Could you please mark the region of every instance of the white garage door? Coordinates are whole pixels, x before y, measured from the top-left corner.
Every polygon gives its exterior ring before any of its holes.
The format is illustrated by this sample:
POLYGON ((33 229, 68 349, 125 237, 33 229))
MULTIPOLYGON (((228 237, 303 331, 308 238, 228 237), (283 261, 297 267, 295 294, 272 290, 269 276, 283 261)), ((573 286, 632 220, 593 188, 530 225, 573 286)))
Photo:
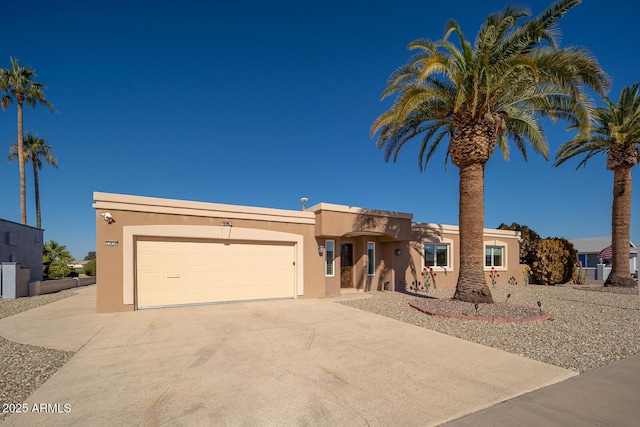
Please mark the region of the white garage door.
POLYGON ((151 240, 138 240, 136 254, 137 288, 137 304, 139 308, 218 302, 281 298, 293 298, 295 290, 294 244, 286 244, 243 242, 183 241, 151 240))

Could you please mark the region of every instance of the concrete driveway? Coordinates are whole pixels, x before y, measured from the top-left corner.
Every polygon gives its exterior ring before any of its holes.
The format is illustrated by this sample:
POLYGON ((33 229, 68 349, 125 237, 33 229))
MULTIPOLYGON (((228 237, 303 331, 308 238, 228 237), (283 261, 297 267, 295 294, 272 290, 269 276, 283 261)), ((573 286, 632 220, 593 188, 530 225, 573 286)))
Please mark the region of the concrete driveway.
POLYGON ((206 425, 438 425, 522 394, 572 377, 576 373, 335 303, 330 299, 272 301, 161 309, 102 315, 95 314, 95 286, 78 290, 80 294, 0 321, 0 336, 19 342, 78 351, 75 356, 27 400, 28 405, 58 403, 62 413, 38 413, 14 414, 2 424, 7 426, 40 425, 160 425, 183 426, 206 425))

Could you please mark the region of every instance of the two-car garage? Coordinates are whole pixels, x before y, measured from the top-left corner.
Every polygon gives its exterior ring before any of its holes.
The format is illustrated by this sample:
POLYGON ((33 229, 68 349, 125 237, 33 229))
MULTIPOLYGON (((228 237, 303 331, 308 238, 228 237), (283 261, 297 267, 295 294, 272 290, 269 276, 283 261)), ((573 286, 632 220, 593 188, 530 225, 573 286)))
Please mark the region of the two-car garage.
POLYGON ((135 245, 136 269, 136 306, 142 308, 279 298, 295 298, 295 257, 294 244, 283 242, 222 241, 194 239, 183 240, 160 238, 138 238, 135 245))
POLYGON ((96 306, 98 312, 130 311, 145 308, 324 296, 323 259, 318 256, 318 244, 315 235, 315 216, 313 212, 220 204, 104 193, 95 193, 97 254, 100 260, 96 306))

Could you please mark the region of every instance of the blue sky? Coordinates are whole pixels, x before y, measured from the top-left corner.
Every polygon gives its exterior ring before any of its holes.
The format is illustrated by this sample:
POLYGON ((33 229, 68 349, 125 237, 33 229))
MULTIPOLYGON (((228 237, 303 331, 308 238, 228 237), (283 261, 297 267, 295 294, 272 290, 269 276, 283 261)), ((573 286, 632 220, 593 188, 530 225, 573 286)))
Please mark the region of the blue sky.
MULTIPOLYGON (((33 131, 53 145, 60 169, 46 167, 41 173, 42 222, 46 237, 67 245, 75 257, 82 258, 95 247, 95 214, 91 206, 95 191, 299 210, 301 197, 309 197, 308 205, 325 202, 413 213, 416 221, 458 224, 458 171, 452 164, 444 171, 444 148, 421 174, 417 166, 418 142, 406 145, 396 163, 387 163, 369 136, 370 125, 391 103, 378 100, 390 73, 409 58, 408 43, 418 38, 441 39, 446 20, 456 18, 468 38, 473 38, 486 15, 509 4, 504 1, 458 1, 453 8, 445 2, 408 1, 396 4, 382 1, 92 1, 43 1, 11 2, 3 7, 5 41, 0 47, 0 67, 9 67, 10 56, 36 69, 37 80, 47 85, 46 95, 58 111, 24 109, 24 131, 33 131)), ((526 224, 543 236, 584 237, 610 235, 613 172, 606 171, 604 155, 591 160, 587 167, 576 171, 577 160, 558 168, 531 152, 528 164, 516 150, 508 163, 497 153, 486 166, 485 226, 493 229, 503 222, 526 224)), ((561 20, 562 46, 579 45, 590 49, 613 80, 611 98, 616 99, 621 88, 640 80, 637 26, 638 6, 623 0, 586 0, 561 20)), ((0 218, 19 222, 18 164, 0 161, 0 218)), ((16 136, 16 111, 14 105, 0 115, 0 137, 7 150, 16 136)), ((552 156, 569 137, 563 122, 545 127, 552 156)), ((633 197, 631 239, 640 243, 640 197, 633 197)), ((36 225, 30 164, 27 167, 28 224, 36 225)), ((528 1, 535 16, 551 2, 528 1)))

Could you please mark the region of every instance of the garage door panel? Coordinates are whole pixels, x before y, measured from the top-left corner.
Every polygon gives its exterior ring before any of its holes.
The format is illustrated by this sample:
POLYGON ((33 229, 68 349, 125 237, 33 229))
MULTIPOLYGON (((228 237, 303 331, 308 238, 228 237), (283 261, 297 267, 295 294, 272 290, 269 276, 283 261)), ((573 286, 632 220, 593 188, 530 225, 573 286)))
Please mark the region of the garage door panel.
MULTIPOLYGON (((182 290, 171 290, 167 289, 164 293, 165 302, 167 301, 171 301, 173 305, 178 305, 187 304, 186 293, 182 290)), ((168 305, 166 304, 159 304, 162 305, 168 305)))
POLYGON ((166 268, 181 270, 186 266, 186 256, 183 254, 169 253, 163 254, 163 266, 166 268))
POLYGON ((212 271, 216 272, 221 270, 224 265, 224 259, 219 255, 207 254, 204 258, 203 265, 206 271, 212 271))
POLYGON ((144 252, 140 251, 137 257, 138 265, 145 269, 154 269, 162 265, 163 259, 162 261, 162 256, 160 253, 144 252))
POLYGON ((194 304, 211 302, 210 297, 206 289, 200 288, 198 289, 190 289, 186 290, 186 299, 189 303, 194 304))
POLYGON ((294 270, 295 248, 293 244, 281 244, 250 242, 235 242, 152 240, 139 240, 137 244, 137 285, 138 307, 146 307, 276 298, 293 298, 295 293, 295 274, 294 270))
POLYGON ((207 281, 205 280, 208 276, 204 274, 205 270, 200 268, 200 269, 190 271, 186 271, 185 276, 185 281, 189 286, 190 288, 195 287, 201 287, 206 286, 207 281))
POLYGON ((198 270, 198 269, 202 270, 206 262, 206 258, 204 254, 200 253, 195 253, 197 254, 192 254, 186 257, 185 263, 188 270, 198 270))
POLYGON ((139 301, 145 301, 146 306, 159 306, 163 304, 165 300, 164 294, 164 290, 151 290, 145 289, 138 292, 138 297, 139 301))

